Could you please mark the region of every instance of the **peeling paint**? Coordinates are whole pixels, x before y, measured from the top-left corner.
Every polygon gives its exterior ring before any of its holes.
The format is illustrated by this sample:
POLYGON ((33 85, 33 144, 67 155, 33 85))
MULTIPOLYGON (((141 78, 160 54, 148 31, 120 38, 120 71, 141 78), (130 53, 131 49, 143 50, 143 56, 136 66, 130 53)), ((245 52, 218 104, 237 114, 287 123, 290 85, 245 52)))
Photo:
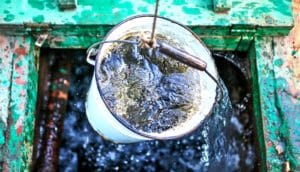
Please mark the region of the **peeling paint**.
POLYGON ((26 83, 26 81, 22 78, 16 78, 15 81, 16 84, 19 85, 25 85, 26 83))
POLYGON ((300 157, 300 133, 299 129, 300 119, 300 99, 295 98, 295 92, 299 92, 300 84, 300 77, 297 77, 300 66, 299 60, 292 57, 289 52, 292 51, 290 39, 287 37, 277 37, 273 38, 257 38, 256 46, 256 58, 253 65, 256 65, 258 82, 255 87, 259 93, 259 102, 260 106, 257 113, 262 115, 266 154, 266 164, 269 171, 281 171, 285 162, 289 162, 292 170, 300 167, 300 162, 298 157, 300 157), (281 146, 284 144, 284 148, 281 146))
MULTIPOLYGON (((228 20, 230 24, 251 24, 265 26, 293 26, 292 13, 289 9, 291 6, 291 2, 286 0, 278 2, 276 0, 268 1, 255 0, 249 1, 233 0, 196 1, 168 0, 161 1, 160 10, 164 16, 175 20, 180 21, 184 24, 188 24, 187 19, 190 21, 190 25, 194 26, 198 25, 213 26, 217 20, 223 19, 228 20), (215 13, 213 10, 214 2, 220 11, 231 9, 225 14, 215 13)), ((153 5, 154 1, 145 0, 135 1, 130 0, 112 1, 105 1, 101 2, 93 0, 78 0, 76 10, 65 12, 58 9, 56 1, 44 0, 31 0, 25 1, 11 0, 11 2, 4 3, 0 8, 0 16, 6 16, 1 9, 8 10, 10 14, 7 19, 12 20, 12 14, 14 14, 14 23, 32 22, 32 19, 40 19, 34 22, 41 22, 41 15, 44 17, 43 22, 60 25, 68 23, 106 25, 114 25, 123 20, 129 16, 141 14, 152 14, 154 9, 153 5), (118 13, 113 13, 114 9, 118 9, 118 13), (27 8, 18 8, 21 6, 25 6, 27 8), (92 8, 90 9, 86 9, 87 6, 92 8), (22 13, 24 15, 16 15, 22 13)))
POLYGON ((8 171, 21 171, 22 167, 29 167, 32 145, 32 136, 34 117, 34 110, 36 95, 36 87, 37 81, 36 74, 32 75, 32 73, 36 73, 33 61, 34 57, 28 47, 32 47, 32 42, 30 37, 10 37, 0 36, 0 40, 3 44, 0 45, 0 57, 2 54, 0 66, 2 70, 0 84, 0 112, 1 118, 0 127, 0 157, 3 164, 2 169, 8 171))
POLYGON ((38 15, 34 17, 33 16, 33 21, 39 23, 43 22, 44 20, 44 16, 42 15, 38 15))

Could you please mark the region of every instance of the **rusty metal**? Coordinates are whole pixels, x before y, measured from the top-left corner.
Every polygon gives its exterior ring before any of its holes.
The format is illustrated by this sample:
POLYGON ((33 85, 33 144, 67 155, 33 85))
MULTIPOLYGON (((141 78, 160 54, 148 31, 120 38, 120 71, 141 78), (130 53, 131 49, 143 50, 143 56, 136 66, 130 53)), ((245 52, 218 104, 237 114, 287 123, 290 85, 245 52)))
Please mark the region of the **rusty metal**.
MULTIPOLYGON (((37 120, 35 133, 36 135, 35 142, 37 146, 33 156, 34 162, 33 161, 32 171, 57 171, 59 149, 61 133, 63 129, 63 124, 64 114, 66 110, 67 104, 70 76, 71 64, 65 54, 60 57, 55 57, 56 55, 55 53, 53 59, 49 58, 49 64, 47 64, 47 60, 45 57, 41 62, 41 71, 40 75, 42 78, 46 74, 48 74, 48 78, 40 80, 40 84, 39 88, 43 91, 47 91, 46 95, 50 98, 43 101, 44 97, 40 96, 40 101, 37 107, 37 120), (43 132, 40 132, 41 128, 45 128, 43 132), (52 83, 49 86, 48 82, 52 83)), ((45 96, 45 92, 39 93, 45 96)))
POLYGON ((200 59, 200 58, 190 54, 187 52, 174 47, 166 43, 158 41, 156 41, 157 43, 157 47, 160 52, 169 56, 174 59, 183 63, 189 66, 197 69, 203 71, 205 71, 207 66, 206 62, 200 59))
POLYGON ((151 35, 150 41, 149 43, 151 47, 154 45, 155 40, 154 36, 155 36, 156 20, 157 20, 158 12, 159 0, 156 0, 155 5, 155 9, 153 21, 151 35))
POLYGON ((36 117, 35 123, 34 138, 33 145, 36 145, 35 146, 32 153, 32 161, 31 168, 34 169, 36 168, 38 159, 42 154, 42 152, 43 136, 45 132, 43 127, 45 126, 46 116, 47 102, 49 101, 48 96, 46 96, 49 91, 49 86, 47 85, 51 77, 51 74, 49 70, 49 64, 48 64, 50 60, 47 60, 47 58, 42 56, 41 58, 41 62, 39 66, 40 70, 39 71, 39 76, 38 93, 36 107, 36 113, 35 117, 36 117))

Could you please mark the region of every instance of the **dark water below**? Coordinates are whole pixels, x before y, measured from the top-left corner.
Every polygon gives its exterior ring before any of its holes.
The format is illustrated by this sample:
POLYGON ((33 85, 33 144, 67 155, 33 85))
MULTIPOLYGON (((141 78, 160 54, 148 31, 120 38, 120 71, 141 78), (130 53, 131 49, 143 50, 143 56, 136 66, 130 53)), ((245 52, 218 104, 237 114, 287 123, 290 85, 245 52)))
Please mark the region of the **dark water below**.
POLYGON ((200 76, 200 72, 181 63, 176 61, 169 57, 158 52, 154 53, 145 53, 139 48, 135 47, 131 44, 126 44, 122 43, 115 46, 103 61, 99 67, 98 72, 100 77, 99 82, 104 98, 114 113, 121 117, 136 129, 151 133, 154 132, 161 132, 180 124, 199 110, 198 106, 201 101, 200 92, 205 90, 200 90, 200 76))
POLYGON ((227 90, 223 83, 224 99, 214 107, 213 112, 210 117, 205 120, 202 126, 190 135, 177 140, 163 141, 152 141, 130 144, 117 144, 104 140, 93 131, 86 118, 84 105, 86 97, 86 93, 89 87, 92 76, 92 67, 85 64, 85 53, 78 52, 74 60, 68 106, 64 124, 64 129, 61 148, 60 147, 59 171, 136 171, 223 171, 227 172, 236 171, 254 171, 257 163, 255 152, 253 131, 251 121, 248 116, 240 116, 245 114, 241 114, 237 108, 231 104, 227 90))

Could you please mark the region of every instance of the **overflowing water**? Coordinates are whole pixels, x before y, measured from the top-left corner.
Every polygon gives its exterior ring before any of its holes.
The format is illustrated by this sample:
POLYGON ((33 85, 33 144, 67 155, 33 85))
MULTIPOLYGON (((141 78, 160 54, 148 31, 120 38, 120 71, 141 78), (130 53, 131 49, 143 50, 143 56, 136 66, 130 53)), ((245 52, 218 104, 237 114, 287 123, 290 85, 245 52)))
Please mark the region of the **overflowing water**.
POLYGON ((91 127, 86 117, 84 104, 92 76, 93 68, 85 64, 85 53, 77 52, 72 71, 71 84, 67 112, 65 117, 62 143, 60 151, 59 167, 60 171, 67 171, 71 172, 78 171, 172 171, 254 171, 256 164, 255 148, 253 143, 254 138, 252 128, 251 120, 246 116, 240 116, 249 114, 242 114, 231 104, 226 87, 223 85, 224 98, 216 104, 211 115, 207 117, 201 126, 191 134, 180 139, 165 141, 149 141, 131 144, 116 144, 101 138, 91 127))
POLYGON ((143 52, 143 50, 132 45, 123 43, 113 46, 100 65, 96 67, 100 78, 98 82, 107 104, 114 113, 120 116, 128 122, 132 126, 137 129, 147 132, 161 132, 186 121, 187 118, 197 112, 199 104, 201 101, 200 92, 205 90, 200 90, 200 71, 189 67, 169 57, 158 52, 154 53, 143 52))

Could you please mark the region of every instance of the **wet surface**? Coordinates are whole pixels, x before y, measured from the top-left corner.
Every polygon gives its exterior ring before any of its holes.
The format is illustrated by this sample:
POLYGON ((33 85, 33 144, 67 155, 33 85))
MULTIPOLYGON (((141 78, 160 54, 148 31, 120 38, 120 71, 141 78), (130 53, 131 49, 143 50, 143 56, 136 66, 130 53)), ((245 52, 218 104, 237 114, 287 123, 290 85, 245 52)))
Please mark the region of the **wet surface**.
POLYGON ((137 129, 150 133, 155 132, 161 132, 180 124, 192 115, 196 113, 199 109, 197 108, 201 102, 200 92, 205 90, 200 90, 200 71, 196 70, 176 61, 169 57, 158 52, 152 53, 144 52, 139 48, 135 47, 131 44, 126 44, 122 43, 115 46, 102 62, 97 73, 100 78, 98 82, 100 86, 103 96, 108 106, 115 114, 120 116, 128 122, 132 126, 137 129))
MULTIPOLYGON (((70 84, 71 68, 71 63, 69 63, 69 56, 67 52, 63 54, 58 51, 52 51, 47 54, 47 57, 41 56, 39 63, 40 63, 39 78, 38 98, 37 102, 34 141, 33 145, 35 145, 32 155, 31 171, 57 171, 59 153, 61 136, 61 132, 63 128, 64 115, 66 111, 68 100, 68 92, 70 84)), ((42 52, 43 56, 45 54, 42 52)))
POLYGON ((225 75, 232 76, 225 79, 224 91, 224 99, 214 107, 213 112, 204 122, 202 126, 190 135, 177 140, 163 141, 152 141, 130 144, 117 144, 104 140, 93 131, 86 118, 84 105, 88 88, 92 77, 92 67, 85 64, 85 54, 81 52, 76 52, 73 56, 74 62, 72 73, 67 111, 65 115, 64 128, 62 139, 62 144, 60 149, 59 166, 60 171, 179 171, 215 171, 255 171, 258 165, 257 160, 254 134, 251 116, 246 104, 250 101, 244 96, 247 91, 243 90, 233 93, 236 88, 243 88, 243 84, 241 79, 233 76, 238 73, 236 70, 226 70, 230 65, 219 64, 223 69, 220 73, 221 76, 225 75), (231 104, 230 98, 234 98, 234 104, 231 104), (225 86, 225 85, 229 88, 229 94, 225 86), (231 85, 236 83, 236 86, 231 85))

